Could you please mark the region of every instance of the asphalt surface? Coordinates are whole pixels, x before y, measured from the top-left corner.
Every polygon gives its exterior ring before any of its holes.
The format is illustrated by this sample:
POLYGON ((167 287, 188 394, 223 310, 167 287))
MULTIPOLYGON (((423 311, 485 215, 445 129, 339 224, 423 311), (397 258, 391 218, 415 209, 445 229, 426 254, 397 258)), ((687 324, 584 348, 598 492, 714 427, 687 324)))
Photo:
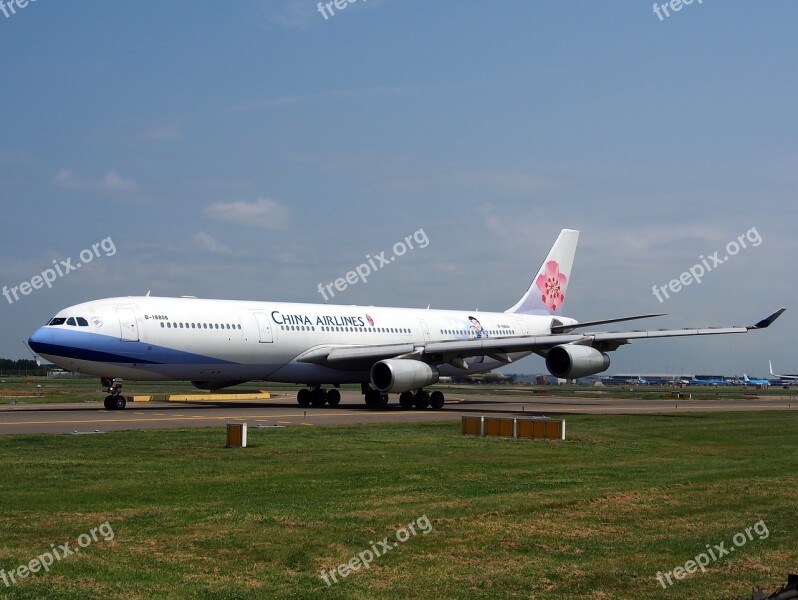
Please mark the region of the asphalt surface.
POLYGON ((124 411, 107 411, 100 402, 40 404, 0 405, 0 435, 31 433, 87 433, 126 430, 196 427, 224 427, 228 421, 247 422, 249 427, 300 426, 451 420, 459 420, 461 415, 550 416, 573 414, 674 414, 688 412, 734 412, 776 410, 798 410, 798 405, 792 406, 793 400, 769 397, 758 399, 732 400, 655 400, 596 398, 567 398, 478 394, 459 395, 455 392, 446 393, 447 402, 442 410, 402 410, 398 405, 397 396, 391 396, 391 403, 383 409, 366 409, 360 393, 343 391, 341 405, 335 408, 302 408, 297 405, 294 394, 276 394, 271 400, 228 403, 144 402, 130 402, 124 411))

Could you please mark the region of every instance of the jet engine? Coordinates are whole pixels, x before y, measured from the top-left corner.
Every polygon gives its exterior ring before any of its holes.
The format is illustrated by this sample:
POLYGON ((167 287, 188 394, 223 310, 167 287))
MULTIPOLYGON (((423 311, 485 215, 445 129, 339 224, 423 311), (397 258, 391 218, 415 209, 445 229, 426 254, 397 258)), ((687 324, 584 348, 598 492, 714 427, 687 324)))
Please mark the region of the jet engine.
POLYGON ((549 350, 546 356, 546 366, 550 373, 556 377, 563 379, 575 379, 606 371, 610 365, 609 355, 589 346, 565 344, 556 346, 549 350))
POLYGON ((436 383, 440 377, 437 368, 421 361, 409 359, 388 359, 375 363, 372 367, 370 375, 372 384, 381 393, 399 393, 415 390, 436 383))

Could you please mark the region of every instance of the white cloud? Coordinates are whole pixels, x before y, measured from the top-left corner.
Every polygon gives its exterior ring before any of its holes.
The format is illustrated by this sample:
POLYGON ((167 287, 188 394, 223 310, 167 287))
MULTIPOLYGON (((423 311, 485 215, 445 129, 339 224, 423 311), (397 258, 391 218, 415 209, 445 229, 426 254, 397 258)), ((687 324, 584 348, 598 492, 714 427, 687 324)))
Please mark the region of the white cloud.
POLYGON ((159 141, 180 139, 181 135, 178 125, 173 123, 168 125, 151 127, 141 134, 139 136, 141 139, 159 141))
POLYGON ((201 247, 210 252, 215 254, 230 255, 235 254, 229 247, 215 239, 213 236, 201 231, 194 236, 195 241, 197 241, 201 247))
POLYGON ((268 229, 287 229, 290 210, 273 199, 261 198, 253 202, 240 201, 229 203, 216 203, 203 210, 203 215, 210 219, 253 227, 268 229))
POLYGON ((235 105, 232 110, 253 110, 277 108, 303 104, 332 102, 340 100, 349 100, 376 96, 383 97, 398 97, 425 91, 421 86, 414 84, 399 84, 395 85, 385 85, 354 89, 340 89, 298 94, 291 94, 271 97, 261 100, 235 105))
POLYGON ((54 185, 71 189, 100 192, 121 192, 132 191, 138 188, 135 181, 121 177, 116 171, 112 170, 108 171, 105 176, 99 179, 81 179, 75 176, 71 170, 62 169, 57 174, 53 180, 54 185))

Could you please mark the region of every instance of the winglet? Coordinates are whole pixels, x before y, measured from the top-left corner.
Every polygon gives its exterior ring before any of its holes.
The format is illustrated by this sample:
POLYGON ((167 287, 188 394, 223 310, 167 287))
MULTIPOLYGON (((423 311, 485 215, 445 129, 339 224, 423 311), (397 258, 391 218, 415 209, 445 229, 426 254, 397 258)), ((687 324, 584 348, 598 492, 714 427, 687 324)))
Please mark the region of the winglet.
POLYGON ((749 326, 748 329, 763 329, 768 327, 787 309, 783 307, 778 310, 767 317, 761 320, 752 326, 749 326))

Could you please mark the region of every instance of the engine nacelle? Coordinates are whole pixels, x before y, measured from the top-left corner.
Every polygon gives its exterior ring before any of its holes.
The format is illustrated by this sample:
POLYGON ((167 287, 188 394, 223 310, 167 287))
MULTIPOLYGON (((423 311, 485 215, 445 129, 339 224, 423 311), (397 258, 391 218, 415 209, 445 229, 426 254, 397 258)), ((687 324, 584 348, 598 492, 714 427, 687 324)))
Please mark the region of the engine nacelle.
POLYGON ((191 381, 191 384, 196 388, 203 390, 215 391, 216 390, 225 388, 247 382, 244 380, 241 381, 191 381))
POLYGON ((377 390, 383 393, 400 393, 415 390, 436 383, 439 378, 439 373, 437 368, 421 361, 409 359, 388 359, 375 363, 372 367, 370 375, 372 383, 377 390))
POLYGON ((546 367, 553 376, 563 379, 576 379, 605 371, 610 367, 610 359, 608 355, 590 346, 563 344, 556 346, 548 351, 546 358, 546 367))

